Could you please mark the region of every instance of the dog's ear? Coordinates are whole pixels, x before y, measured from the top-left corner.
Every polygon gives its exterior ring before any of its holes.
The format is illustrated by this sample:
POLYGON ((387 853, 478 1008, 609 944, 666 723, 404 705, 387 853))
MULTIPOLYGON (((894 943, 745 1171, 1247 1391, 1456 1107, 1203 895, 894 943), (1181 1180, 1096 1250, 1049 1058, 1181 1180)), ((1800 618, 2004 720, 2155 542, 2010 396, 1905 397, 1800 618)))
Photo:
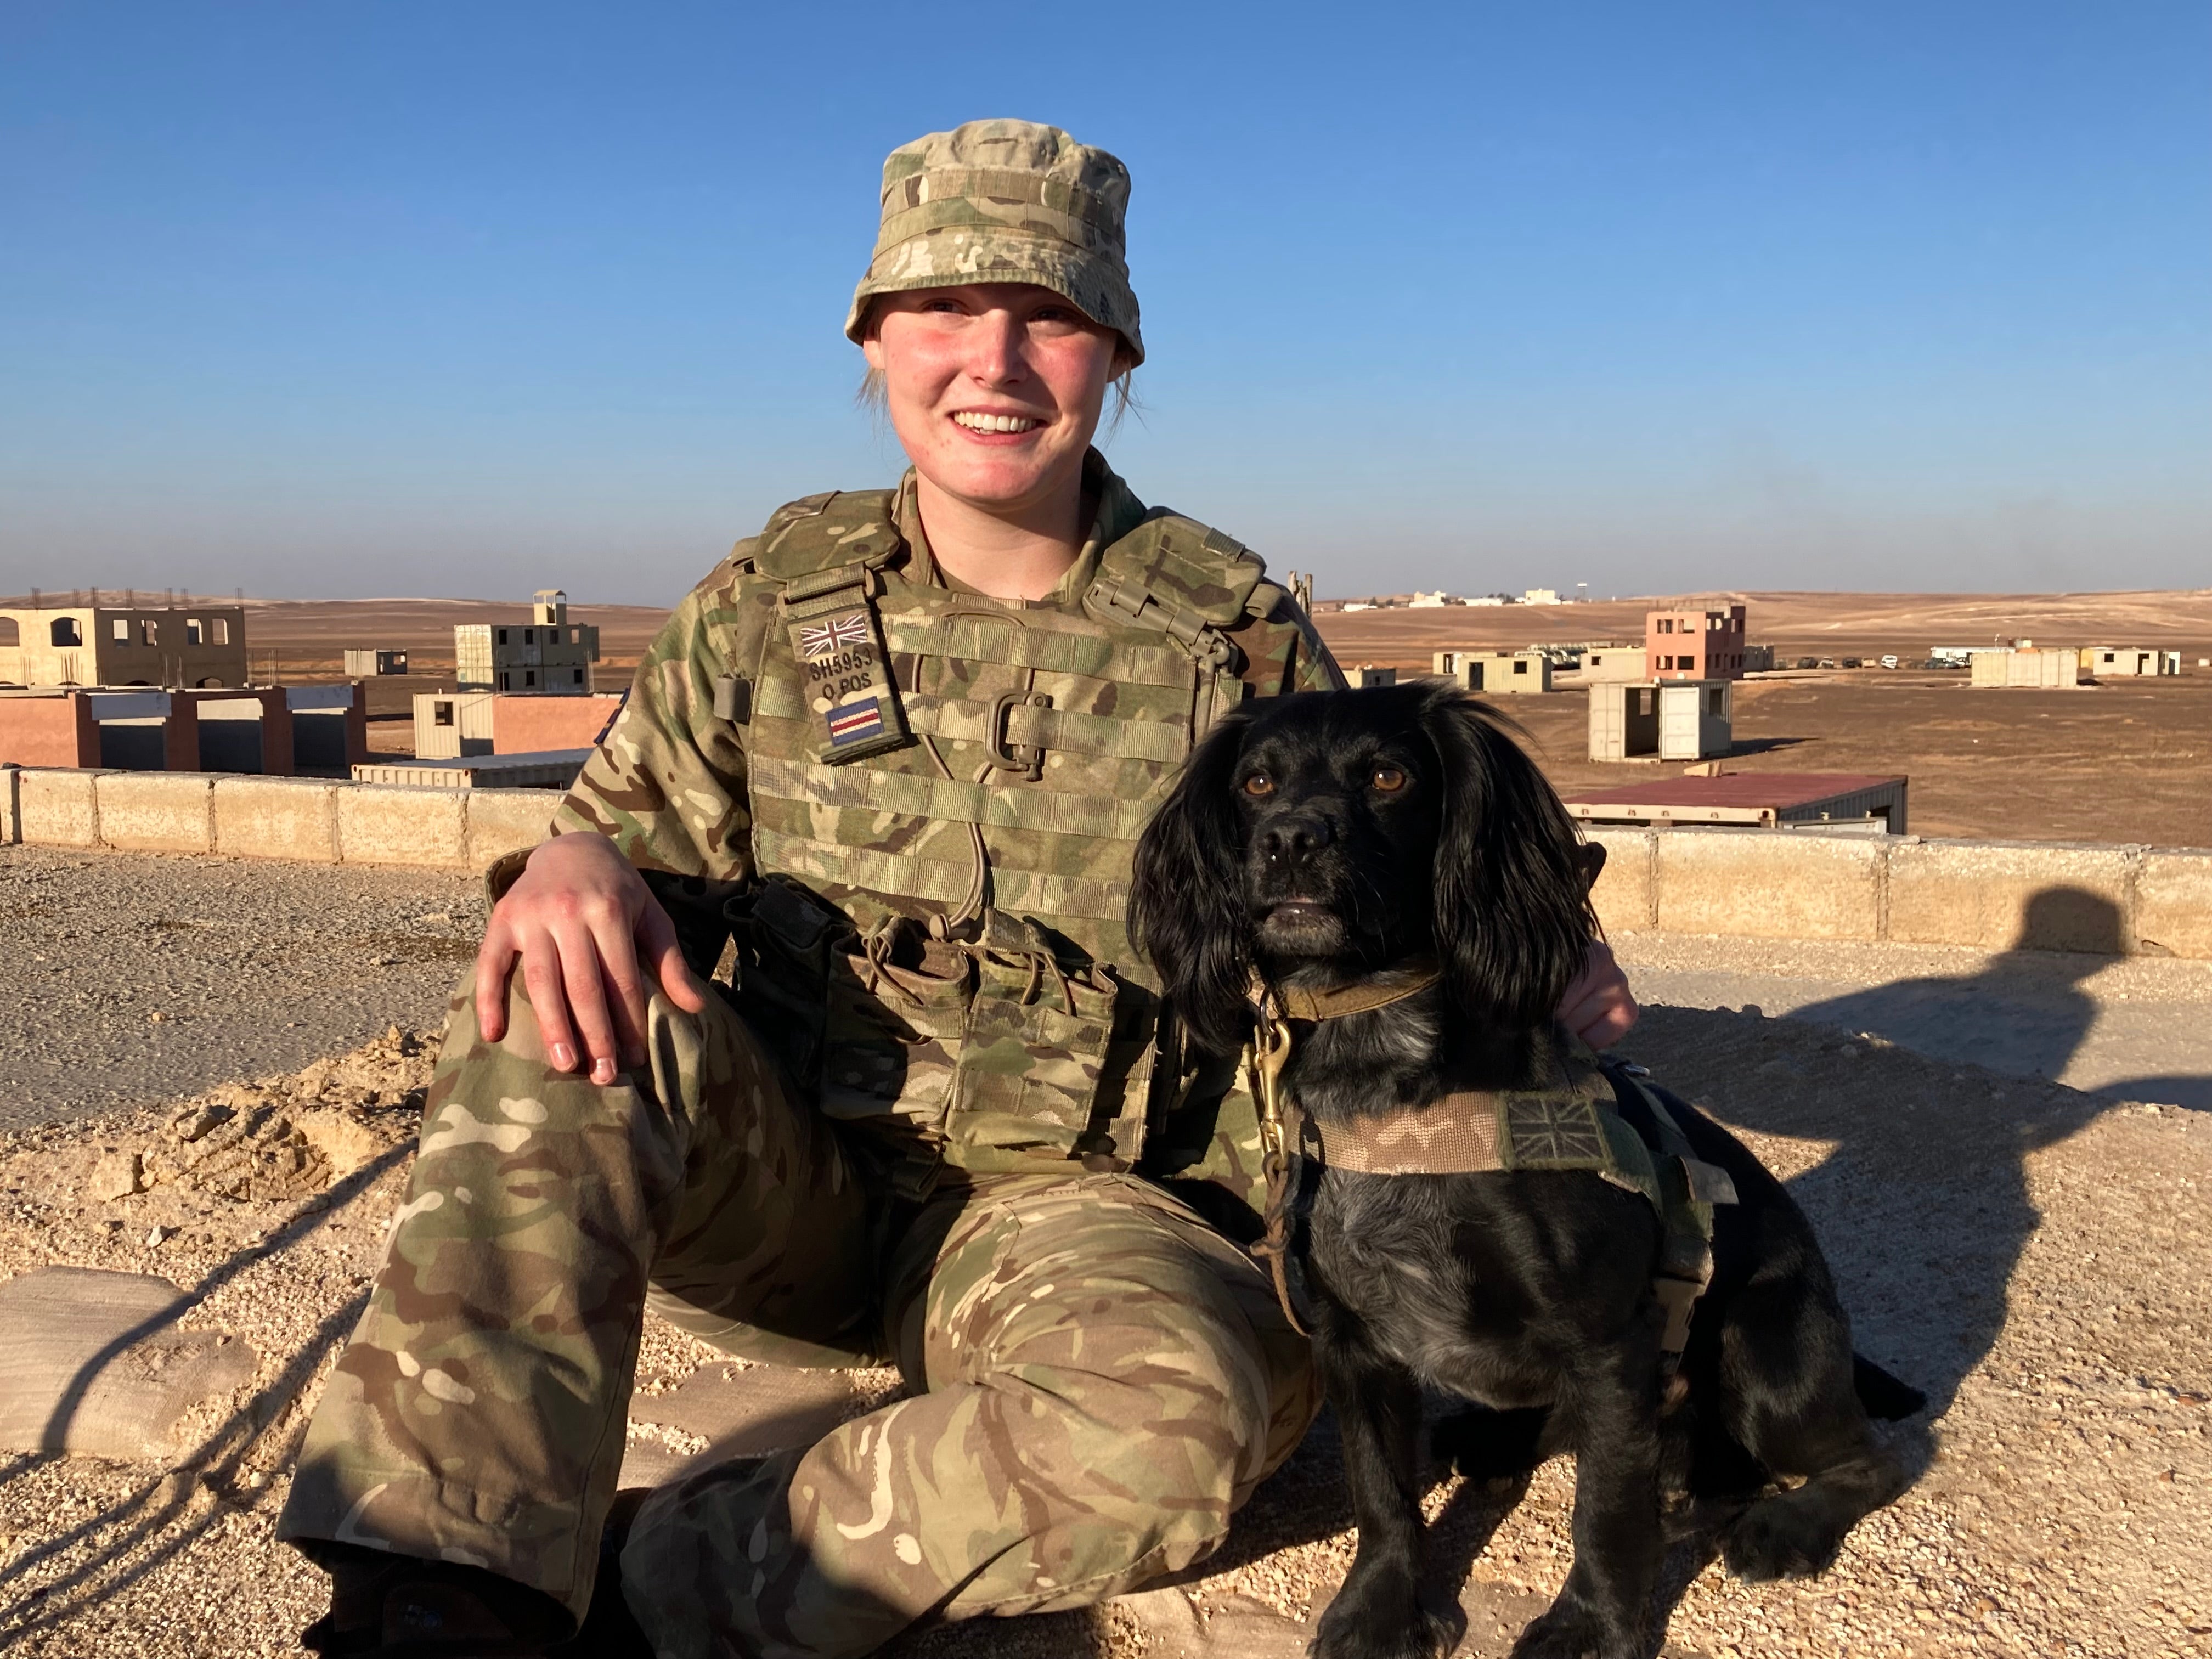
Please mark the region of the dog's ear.
POLYGON ((1443 764, 1444 802, 1435 869, 1435 938, 1454 1001, 1460 1007, 1521 1028, 1550 1022, 1599 930, 1588 894, 1595 870, 1557 794, 1514 739, 1510 720, 1455 689, 1446 689, 1427 702, 1423 724, 1443 764))
POLYGON ((1128 918, 1130 933, 1162 975, 1164 993, 1200 1048, 1231 1055, 1242 1049, 1251 1019, 1246 995, 1252 957, 1250 927, 1242 891, 1241 826, 1231 791, 1248 720, 1233 713, 1219 722, 1190 757, 1175 786, 1137 843, 1128 918))

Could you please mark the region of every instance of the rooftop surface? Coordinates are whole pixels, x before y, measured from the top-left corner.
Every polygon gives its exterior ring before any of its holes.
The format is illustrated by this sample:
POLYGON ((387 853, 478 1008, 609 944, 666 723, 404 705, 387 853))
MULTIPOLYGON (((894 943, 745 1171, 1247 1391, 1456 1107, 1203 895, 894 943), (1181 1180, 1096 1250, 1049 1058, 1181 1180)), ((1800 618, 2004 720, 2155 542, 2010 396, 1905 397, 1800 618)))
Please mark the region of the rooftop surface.
POLYGON ((1583 791, 1561 797, 1566 805, 1682 805, 1698 807, 1783 808, 1801 805, 1907 781, 1904 775, 1762 772, 1724 774, 1717 776, 1681 775, 1650 782, 1583 791))

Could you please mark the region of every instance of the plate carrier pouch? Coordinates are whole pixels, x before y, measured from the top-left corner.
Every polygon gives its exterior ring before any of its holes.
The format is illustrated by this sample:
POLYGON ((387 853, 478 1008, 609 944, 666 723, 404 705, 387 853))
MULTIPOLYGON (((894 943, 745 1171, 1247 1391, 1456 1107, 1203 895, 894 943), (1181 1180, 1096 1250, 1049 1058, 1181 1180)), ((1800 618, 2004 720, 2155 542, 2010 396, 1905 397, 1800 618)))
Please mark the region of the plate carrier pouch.
POLYGON ((757 886, 732 904, 738 1006, 823 1111, 890 1138, 902 1191, 926 1189, 943 1164, 981 1172, 1076 1158, 1094 1170, 1129 1169, 1180 1079, 1157 1060, 1162 1021, 1155 978, 1129 943, 1124 921, 1133 847, 1198 737, 1248 693, 1232 629, 1286 630, 1260 560, 1227 536, 1158 508, 1103 550, 1080 614, 1012 606, 904 580, 890 490, 812 496, 780 508, 738 563, 716 648, 731 669, 715 683, 716 712, 744 726, 757 886), (808 651, 835 653, 856 692, 810 676, 808 651), (830 723, 848 699, 872 702, 856 739, 830 723), (870 637, 882 644, 881 668, 866 660, 870 637))

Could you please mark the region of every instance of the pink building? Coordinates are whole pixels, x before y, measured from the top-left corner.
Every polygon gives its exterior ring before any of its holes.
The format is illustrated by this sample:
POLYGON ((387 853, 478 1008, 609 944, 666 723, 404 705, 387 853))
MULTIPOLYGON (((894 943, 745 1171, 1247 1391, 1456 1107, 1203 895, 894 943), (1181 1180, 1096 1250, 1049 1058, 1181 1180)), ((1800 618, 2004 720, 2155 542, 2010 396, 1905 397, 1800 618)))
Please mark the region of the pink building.
POLYGON ((1738 603, 1724 610, 1673 610, 1648 611, 1646 625, 1646 673, 1655 679, 1737 679, 1745 672, 1747 607, 1738 603))

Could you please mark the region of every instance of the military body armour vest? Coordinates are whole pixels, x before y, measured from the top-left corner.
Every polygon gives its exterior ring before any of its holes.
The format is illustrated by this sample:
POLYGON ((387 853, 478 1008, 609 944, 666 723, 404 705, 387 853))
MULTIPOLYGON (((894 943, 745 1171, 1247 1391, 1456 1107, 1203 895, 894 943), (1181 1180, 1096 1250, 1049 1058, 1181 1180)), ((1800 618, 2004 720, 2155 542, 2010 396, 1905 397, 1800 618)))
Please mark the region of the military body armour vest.
POLYGON ((909 1172, 943 1162, 980 1171, 1080 1157, 1093 1169, 1127 1168, 1139 1156, 1156 1090, 1159 1004, 1152 975, 1130 945, 1124 922, 1132 847, 1198 736, 1247 694, 1232 625, 1273 638, 1279 593, 1242 545, 1189 520, 1157 512, 1103 550, 1080 613, 1011 606, 909 581, 891 566, 904 551, 887 491, 812 496, 777 511, 739 574, 743 626, 723 647, 732 672, 717 694, 743 721, 758 892, 733 909, 741 1005, 830 1116, 872 1122, 900 1143, 909 1172))

